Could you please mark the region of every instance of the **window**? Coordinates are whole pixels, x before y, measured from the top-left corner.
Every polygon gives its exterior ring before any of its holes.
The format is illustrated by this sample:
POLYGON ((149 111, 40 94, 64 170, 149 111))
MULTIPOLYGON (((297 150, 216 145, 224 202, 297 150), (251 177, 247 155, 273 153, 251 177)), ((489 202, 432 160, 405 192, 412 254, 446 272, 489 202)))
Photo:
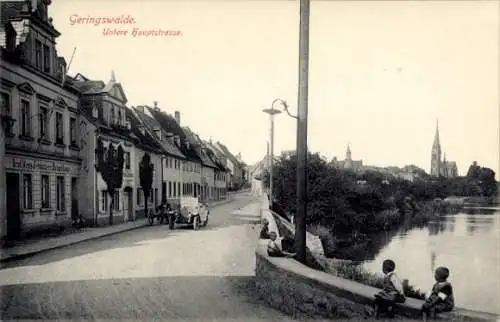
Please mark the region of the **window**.
POLYGON ((120 192, 116 190, 113 196, 113 211, 119 211, 120 209, 120 192))
POLYGON ((101 193, 101 211, 105 212, 108 211, 108 194, 106 190, 102 190, 101 193))
POLYGON ((125 152, 124 155, 124 159, 125 169, 130 169, 130 152, 125 152))
POLYGON ((77 145, 77 128, 76 119, 72 117, 70 119, 70 141, 73 146, 77 145))
POLYGON ((153 190, 151 187, 150 194, 150 202, 153 203, 154 201, 154 197, 153 190))
POLYGON ((50 191, 49 176, 47 175, 42 175, 41 178, 41 208, 46 209, 50 208, 50 191))
POLYGON ((47 45, 43 45, 43 64, 44 72, 49 73, 51 72, 50 59, 50 49, 47 45))
POLYGON ((142 188, 137 188, 137 205, 141 205, 142 203, 142 199, 143 193, 142 188))
POLYGON ((38 40, 36 40, 35 45, 35 65, 37 69, 42 69, 42 43, 38 40))
POLYGON ((172 197, 172 183, 170 180, 168 183, 168 193, 169 191, 168 196, 171 197, 172 197))
POLYGON ((177 184, 178 189, 177 192, 178 190, 178 195, 181 196, 181 186, 179 181, 177 184))
POLYGON ((39 129, 40 133, 39 134, 41 139, 48 139, 48 111, 47 107, 44 107, 40 106, 39 111, 39 129))
POLYGON ((11 115, 10 96, 9 94, 2 92, 1 95, 0 100, 1 98, 0 105, 0 114, 7 115, 11 115))
POLYGON ((56 143, 62 144, 64 143, 63 130, 64 129, 63 125, 63 114, 58 112, 56 114, 56 143))
POLYGON ((23 177, 23 208, 26 209, 33 209, 33 205, 32 200, 33 202, 32 193, 32 178, 31 174, 24 174, 23 177))
POLYGON ((121 109, 118 109, 118 118, 117 123, 121 125, 122 121, 121 122, 122 118, 122 114, 121 109))
POLYGON ((173 182, 173 196, 174 198, 177 197, 176 188, 177 184, 176 186, 176 182, 173 182))
POLYGON ((63 176, 58 176, 56 180, 57 206, 57 210, 60 211, 64 211, 66 210, 65 199, 65 181, 63 176))
POLYGON ((28 137, 30 136, 31 132, 30 111, 30 102, 27 100, 22 99, 21 102, 21 132, 23 136, 28 137))

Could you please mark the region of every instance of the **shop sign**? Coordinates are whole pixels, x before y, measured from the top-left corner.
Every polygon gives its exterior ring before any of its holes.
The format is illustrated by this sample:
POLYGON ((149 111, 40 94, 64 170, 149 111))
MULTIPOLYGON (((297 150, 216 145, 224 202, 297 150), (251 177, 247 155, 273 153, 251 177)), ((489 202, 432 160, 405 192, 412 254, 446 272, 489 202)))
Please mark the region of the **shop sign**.
POLYGON ((28 159, 12 158, 12 167, 16 169, 29 170, 55 171, 56 172, 70 172, 71 168, 63 163, 61 162, 40 160, 28 159))

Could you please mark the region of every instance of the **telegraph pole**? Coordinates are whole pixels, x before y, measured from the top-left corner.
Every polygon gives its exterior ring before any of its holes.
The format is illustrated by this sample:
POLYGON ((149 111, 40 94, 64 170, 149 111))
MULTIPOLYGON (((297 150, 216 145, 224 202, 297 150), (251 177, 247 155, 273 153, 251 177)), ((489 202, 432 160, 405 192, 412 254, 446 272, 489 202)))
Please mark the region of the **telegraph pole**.
POLYGON ((297 253, 297 260, 303 263, 306 261, 306 227, 307 205, 307 156, 308 152, 307 143, 307 137, 308 129, 307 125, 308 111, 308 82, 309 60, 309 30, 310 0, 300 0, 300 24, 299 47, 299 76, 298 99, 297 139, 297 211, 295 221, 295 241, 297 253))

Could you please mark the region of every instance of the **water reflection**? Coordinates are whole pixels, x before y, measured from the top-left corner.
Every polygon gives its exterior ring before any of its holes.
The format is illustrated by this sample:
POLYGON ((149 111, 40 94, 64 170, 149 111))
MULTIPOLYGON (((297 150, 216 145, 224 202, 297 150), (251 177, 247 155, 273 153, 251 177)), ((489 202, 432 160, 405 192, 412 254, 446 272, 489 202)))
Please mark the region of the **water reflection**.
POLYGON ((469 211, 453 215, 443 216, 431 222, 425 227, 404 229, 393 235, 390 239, 378 244, 382 247, 374 252, 375 256, 369 256, 363 265, 370 271, 379 272, 383 259, 392 258, 396 263, 398 272, 404 278, 408 278, 411 284, 425 292, 429 290, 434 281, 433 276, 434 269, 438 266, 447 266, 450 270, 450 282, 453 284, 457 306, 483 311, 500 313, 500 284, 498 271, 500 237, 500 212, 489 212, 473 213, 469 211))

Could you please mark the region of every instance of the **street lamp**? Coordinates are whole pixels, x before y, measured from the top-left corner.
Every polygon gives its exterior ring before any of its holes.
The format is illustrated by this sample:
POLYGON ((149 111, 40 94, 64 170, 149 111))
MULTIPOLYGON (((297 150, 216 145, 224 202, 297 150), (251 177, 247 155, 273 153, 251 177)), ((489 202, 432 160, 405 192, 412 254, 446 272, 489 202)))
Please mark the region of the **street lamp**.
POLYGON ((287 109, 287 102, 281 99, 277 98, 271 103, 271 108, 263 109, 263 112, 270 115, 270 125, 271 123, 270 130, 270 171, 269 169, 270 175, 269 194, 271 206, 273 202, 273 176, 274 142, 274 116, 281 113, 281 111, 274 108, 274 105, 279 102, 287 109))

